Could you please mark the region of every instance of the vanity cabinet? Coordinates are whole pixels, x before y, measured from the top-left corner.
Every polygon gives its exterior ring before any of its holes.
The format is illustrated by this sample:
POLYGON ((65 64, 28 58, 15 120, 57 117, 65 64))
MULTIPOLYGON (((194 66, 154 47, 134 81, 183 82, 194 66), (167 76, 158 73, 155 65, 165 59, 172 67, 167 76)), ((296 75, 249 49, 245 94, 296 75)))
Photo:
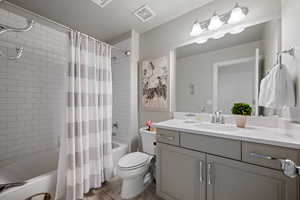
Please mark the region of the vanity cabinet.
POLYGON ((278 168, 278 164, 266 161, 261 157, 251 157, 252 152, 269 155, 277 157, 282 156, 298 161, 298 150, 292 149, 279 148, 274 146, 251 143, 246 143, 241 141, 225 139, 202 135, 178 132, 174 131, 158 130, 159 133, 165 133, 164 136, 176 136, 174 137, 166 137, 162 140, 158 140, 156 151, 157 151, 157 195, 166 200, 299 200, 299 178, 290 178, 284 175, 278 168))
POLYGON ((207 200, 297 200, 297 179, 289 178, 283 175, 281 171, 275 170, 241 162, 223 158, 215 156, 207 155, 207 200))
POLYGON ((158 195, 167 200, 206 200, 206 155, 203 153, 188 150, 166 144, 158 143, 157 146, 157 191, 158 195))

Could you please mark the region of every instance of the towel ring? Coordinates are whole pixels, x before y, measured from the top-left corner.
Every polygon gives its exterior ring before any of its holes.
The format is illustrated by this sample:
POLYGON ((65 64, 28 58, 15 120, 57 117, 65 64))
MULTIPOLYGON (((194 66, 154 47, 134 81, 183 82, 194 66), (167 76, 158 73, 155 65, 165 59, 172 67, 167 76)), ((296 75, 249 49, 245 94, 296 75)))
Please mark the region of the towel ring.
POLYGON ((278 52, 277 55, 277 61, 276 63, 281 65, 282 63, 282 56, 283 54, 287 54, 293 57, 295 57, 295 48, 292 48, 290 49, 278 52))
POLYGON ((287 54, 293 57, 295 57, 295 49, 294 47, 287 50, 284 50, 277 53, 277 57, 276 64, 274 64, 272 68, 267 72, 266 71, 265 76, 267 76, 273 68, 274 67, 278 65, 280 65, 280 68, 282 68, 281 63, 282 65, 282 56, 283 54, 287 54))

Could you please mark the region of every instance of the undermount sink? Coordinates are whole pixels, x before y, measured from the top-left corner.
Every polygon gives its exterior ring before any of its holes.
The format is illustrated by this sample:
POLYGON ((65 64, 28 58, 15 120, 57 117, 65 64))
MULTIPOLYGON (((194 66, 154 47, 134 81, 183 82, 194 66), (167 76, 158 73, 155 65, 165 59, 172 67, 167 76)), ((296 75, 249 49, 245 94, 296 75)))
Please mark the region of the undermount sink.
POLYGON ((194 125, 200 128, 209 129, 219 130, 230 131, 235 131, 239 129, 236 126, 227 124, 220 124, 214 123, 204 122, 200 122, 202 123, 198 123, 194 125))
POLYGON ((183 122, 186 124, 190 124, 199 128, 208 129, 219 131, 234 131, 239 130, 235 125, 227 124, 222 124, 207 122, 202 122, 194 120, 190 120, 188 119, 183 122))
POLYGON ((194 124, 199 122, 192 120, 191 120, 185 120, 184 123, 189 124, 194 124))

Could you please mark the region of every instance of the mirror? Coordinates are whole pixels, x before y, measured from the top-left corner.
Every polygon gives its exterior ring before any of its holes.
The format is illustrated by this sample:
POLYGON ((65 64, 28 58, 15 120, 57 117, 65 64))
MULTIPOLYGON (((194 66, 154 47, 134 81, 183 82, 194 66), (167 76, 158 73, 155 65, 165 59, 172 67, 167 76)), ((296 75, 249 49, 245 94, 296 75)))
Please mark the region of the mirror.
POLYGON ((266 112, 265 109, 258 106, 259 85, 266 72, 276 63, 276 53, 280 50, 281 38, 281 20, 273 20, 246 28, 243 32, 237 33, 227 34, 221 38, 217 39, 212 38, 207 41, 202 41, 176 48, 176 77, 175 81, 176 89, 175 99, 177 112, 202 112, 211 113, 217 111, 221 111, 225 114, 231 114, 231 109, 234 103, 243 102, 251 105, 253 109, 253 115, 262 115, 266 112))

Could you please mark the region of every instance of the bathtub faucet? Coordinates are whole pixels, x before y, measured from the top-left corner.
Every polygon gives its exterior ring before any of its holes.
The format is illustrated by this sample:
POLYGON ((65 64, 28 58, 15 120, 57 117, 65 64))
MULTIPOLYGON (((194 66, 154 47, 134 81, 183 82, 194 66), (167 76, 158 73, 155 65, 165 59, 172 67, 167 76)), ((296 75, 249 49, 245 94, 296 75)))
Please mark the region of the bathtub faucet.
POLYGON ((16 182, 14 183, 10 183, 0 184, 0 193, 4 191, 5 190, 10 189, 8 188, 18 187, 26 184, 28 182, 16 182))

